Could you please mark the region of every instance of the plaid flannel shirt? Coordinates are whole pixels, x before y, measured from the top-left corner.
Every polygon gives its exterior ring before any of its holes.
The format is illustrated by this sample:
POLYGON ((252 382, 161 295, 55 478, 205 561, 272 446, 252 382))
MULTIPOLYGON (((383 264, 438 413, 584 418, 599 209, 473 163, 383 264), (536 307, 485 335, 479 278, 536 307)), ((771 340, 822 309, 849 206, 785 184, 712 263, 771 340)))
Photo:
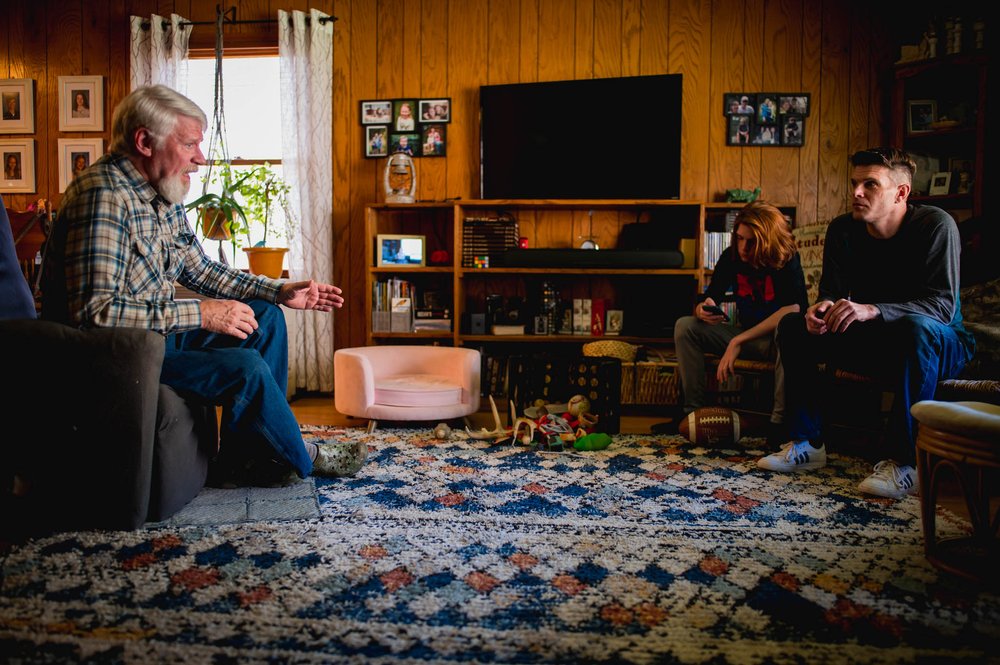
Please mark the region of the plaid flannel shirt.
POLYGON ((57 319, 78 327, 136 327, 154 330, 165 334, 200 328, 202 319, 197 299, 175 300, 175 281, 205 297, 244 300, 258 298, 275 303, 282 282, 250 274, 208 258, 187 221, 183 205, 167 203, 124 155, 113 154, 102 157, 70 184, 62 200, 46 262, 43 298, 43 318, 57 319))

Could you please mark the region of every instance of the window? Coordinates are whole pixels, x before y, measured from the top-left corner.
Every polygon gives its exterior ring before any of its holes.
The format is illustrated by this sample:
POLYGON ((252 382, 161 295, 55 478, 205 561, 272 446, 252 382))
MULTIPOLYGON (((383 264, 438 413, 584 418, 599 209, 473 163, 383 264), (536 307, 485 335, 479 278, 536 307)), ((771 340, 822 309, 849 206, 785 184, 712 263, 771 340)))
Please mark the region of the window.
MULTIPOLYGON (((267 162, 280 176, 281 172, 281 141, 279 65, 277 55, 262 56, 226 56, 223 61, 224 107, 228 152, 236 171, 267 162)), ((193 56, 189 61, 188 96, 204 110, 211 126, 214 109, 215 57, 198 58, 193 56)), ((240 250, 244 240, 240 238, 234 255, 232 242, 222 241, 219 246, 230 264, 243 268, 247 266, 246 254, 240 250)), ((192 179, 192 186, 186 200, 191 201, 202 195, 207 168, 203 167, 192 179)), ((251 239, 260 240, 263 236, 262 224, 257 220, 251 219, 251 239)), ((210 129, 206 134, 202 150, 209 151, 210 129)), ((213 241, 203 241, 208 252, 214 256, 213 241)), ((219 191, 218 185, 210 186, 208 191, 219 191)), ((194 225, 193 210, 188 219, 194 225)), ((277 215, 283 214, 281 210, 276 210, 277 215)))

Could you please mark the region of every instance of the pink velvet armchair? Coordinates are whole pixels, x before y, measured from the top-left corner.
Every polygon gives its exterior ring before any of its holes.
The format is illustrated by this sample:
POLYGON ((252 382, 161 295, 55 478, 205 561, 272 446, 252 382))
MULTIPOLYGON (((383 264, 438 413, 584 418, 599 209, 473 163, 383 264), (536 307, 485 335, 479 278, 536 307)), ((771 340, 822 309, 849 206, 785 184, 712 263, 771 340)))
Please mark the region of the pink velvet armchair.
POLYGON ((369 419, 368 431, 374 431, 378 420, 397 421, 428 421, 441 422, 465 417, 479 410, 481 361, 479 351, 460 347, 400 345, 384 345, 340 349, 335 352, 334 361, 335 378, 334 395, 336 409, 342 414, 369 419))

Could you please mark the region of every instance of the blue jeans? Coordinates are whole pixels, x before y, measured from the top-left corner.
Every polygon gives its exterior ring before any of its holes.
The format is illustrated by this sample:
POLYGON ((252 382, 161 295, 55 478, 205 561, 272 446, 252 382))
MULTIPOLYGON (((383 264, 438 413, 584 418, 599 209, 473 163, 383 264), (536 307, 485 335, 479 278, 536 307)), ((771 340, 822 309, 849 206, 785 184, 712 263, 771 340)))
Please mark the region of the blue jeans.
POLYGON ((245 340, 202 330, 167 335, 161 381, 185 396, 193 396, 205 402, 223 406, 220 434, 220 456, 233 451, 265 451, 290 465, 303 478, 312 472, 312 463, 306 451, 298 424, 287 401, 288 350, 287 333, 284 317, 279 307, 261 300, 252 300, 247 303, 255 313, 259 328, 245 340))
POLYGON ((809 334, 802 313, 793 313, 784 317, 779 324, 778 341, 785 371, 786 405, 790 438, 816 441, 820 436, 821 408, 828 401, 827 382, 820 374, 819 364, 861 373, 881 380, 895 395, 886 426, 885 435, 889 456, 899 463, 913 465, 915 458, 915 435, 910 407, 918 401, 933 399, 938 381, 957 376, 972 357, 974 346, 970 348, 954 329, 926 316, 910 314, 891 322, 877 321, 854 323, 843 333, 809 334))

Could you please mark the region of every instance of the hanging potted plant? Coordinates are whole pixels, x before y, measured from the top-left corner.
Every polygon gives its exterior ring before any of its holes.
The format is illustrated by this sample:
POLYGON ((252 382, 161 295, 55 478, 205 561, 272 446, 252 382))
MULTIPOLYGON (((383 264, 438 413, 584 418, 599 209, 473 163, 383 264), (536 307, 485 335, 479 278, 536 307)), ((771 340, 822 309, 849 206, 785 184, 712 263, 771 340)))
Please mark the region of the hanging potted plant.
POLYGON ((283 238, 290 234, 294 226, 288 199, 291 188, 271 167, 269 163, 254 168, 238 180, 233 190, 240 196, 246 217, 260 223, 262 227, 261 239, 254 243, 251 237, 252 231, 250 223, 242 226, 237 231, 246 237, 246 244, 242 250, 247 253, 250 272, 276 278, 281 277, 284 257, 289 248, 269 246, 270 238, 283 238), (282 216, 282 222, 279 226, 279 210, 282 216))
POLYGON ((230 240, 234 234, 248 227, 246 212, 234 195, 245 181, 252 176, 252 172, 247 172, 234 179, 234 172, 230 163, 224 161, 206 184, 221 185, 221 192, 207 192, 184 206, 186 211, 196 210, 198 223, 205 240, 230 240))

